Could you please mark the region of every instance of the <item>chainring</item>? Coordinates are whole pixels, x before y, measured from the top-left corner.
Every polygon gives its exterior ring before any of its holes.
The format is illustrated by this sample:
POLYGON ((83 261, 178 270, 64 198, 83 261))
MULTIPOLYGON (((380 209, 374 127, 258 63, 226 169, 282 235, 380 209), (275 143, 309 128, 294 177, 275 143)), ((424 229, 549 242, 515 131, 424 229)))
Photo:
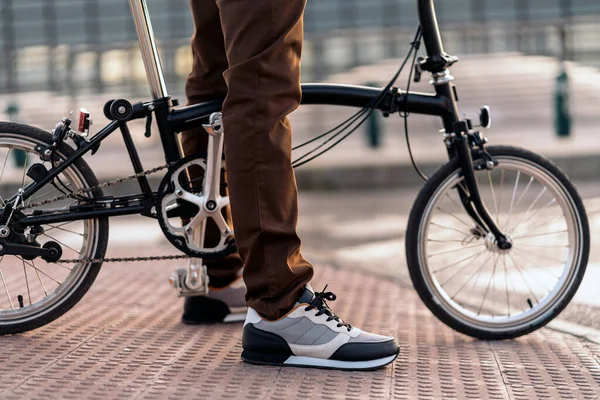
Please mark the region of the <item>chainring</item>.
POLYGON ((236 247, 232 229, 227 226, 221 210, 229 204, 229 197, 221 197, 219 207, 211 212, 203 209, 204 205, 202 189, 203 183, 206 176, 206 159, 204 154, 197 154, 185 158, 173 164, 169 168, 158 189, 156 203, 156 217, 165 236, 173 246, 191 257, 206 259, 219 259, 236 252, 236 247), (192 234, 186 230, 186 224, 184 220, 192 220, 197 217, 204 219, 205 225, 211 218, 222 229, 220 242, 210 247, 202 247, 195 244, 192 239, 192 234), (191 173, 192 180, 188 179, 191 173), (177 225, 172 221, 178 221, 177 225))

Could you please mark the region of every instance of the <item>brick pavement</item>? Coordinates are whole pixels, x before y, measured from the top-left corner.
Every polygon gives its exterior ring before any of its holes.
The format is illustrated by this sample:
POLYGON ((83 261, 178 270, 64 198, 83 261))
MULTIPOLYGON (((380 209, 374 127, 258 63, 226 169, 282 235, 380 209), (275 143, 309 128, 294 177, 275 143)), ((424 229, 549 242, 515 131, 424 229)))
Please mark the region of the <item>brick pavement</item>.
MULTIPOLYGON (((561 398, 596 399, 600 392, 600 346, 546 328, 519 340, 496 342, 474 340, 454 332, 437 321, 421 303, 414 291, 390 281, 364 272, 320 266, 313 284, 318 290, 327 282, 340 299, 334 303, 336 312, 358 326, 385 334, 394 334, 401 344, 401 355, 391 367, 375 372, 341 372, 304 369, 251 366, 240 361, 241 341, 241 325, 184 326, 179 320, 182 303, 165 281, 174 266, 166 262, 127 265, 107 264, 83 301, 59 320, 33 332, 0 338, 0 398, 15 399, 84 398, 88 399, 131 398, 157 399, 170 398, 214 398, 255 399, 326 398, 435 399, 439 398, 506 399, 561 398)), ((126 251, 118 249, 109 255, 124 255, 126 251)), ((159 246, 158 252, 170 253, 171 249, 159 246)), ((143 249, 128 249, 133 255, 141 253, 143 249)))

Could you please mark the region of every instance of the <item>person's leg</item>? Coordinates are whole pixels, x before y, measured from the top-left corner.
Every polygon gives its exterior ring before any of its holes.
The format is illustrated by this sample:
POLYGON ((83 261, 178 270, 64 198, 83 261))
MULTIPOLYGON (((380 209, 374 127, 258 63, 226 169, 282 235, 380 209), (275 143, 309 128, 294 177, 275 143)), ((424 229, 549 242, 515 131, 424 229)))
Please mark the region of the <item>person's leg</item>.
POLYGON ((230 68, 224 74, 229 89, 223 109, 226 163, 229 176, 230 197, 237 244, 245 264, 244 275, 247 287, 248 314, 244 325, 242 360, 259 364, 292 365, 347 369, 372 369, 384 366, 396 359, 400 348, 393 338, 368 333, 347 324, 334 314, 325 301, 335 300, 334 293, 314 293, 308 284, 313 274, 312 266, 302 257, 296 229, 298 214, 297 190, 291 162, 291 130, 287 115, 298 107, 301 98, 300 77, 300 62, 303 30, 302 19, 306 0, 218 0, 230 68))
POLYGON ((244 277, 247 288, 246 298, 249 306, 268 319, 278 319, 293 307, 313 273, 312 265, 300 255, 301 242, 296 232, 298 213, 297 188, 291 162, 292 145, 291 128, 287 115, 298 107, 301 99, 300 76, 300 63, 303 35, 302 19, 306 0, 217 0, 222 24, 229 67, 224 75, 228 86, 228 93, 223 108, 226 164, 233 221, 238 249, 245 264, 244 277))
MULTIPOLYGON (((227 88, 223 75, 228 66, 218 8, 214 0, 189 0, 195 26, 195 30, 191 40, 191 45, 193 60, 193 69, 187 80, 186 93, 188 104, 195 104, 227 96, 227 88)), ((245 288, 240 276, 243 263, 240 256, 236 253, 222 259, 206 262, 210 281, 210 290, 208 296, 187 297, 185 300, 182 321, 187 324, 200 324, 227 321, 240 321, 246 317, 245 288)), ((207 152, 208 136, 203 128, 182 132, 182 145, 185 156, 207 152)), ((220 238, 219 228, 209 219, 206 231, 206 245, 217 242, 220 238)), ((231 223, 230 212, 226 210, 226 217, 231 223)), ((223 188, 222 195, 226 195, 227 191, 223 188)))
MULTIPOLYGON (((191 45, 193 60, 193 68, 186 82, 186 94, 189 104, 194 104, 219 98, 224 98, 227 93, 227 87, 223 75, 228 66, 218 8, 214 0, 190 0, 191 9, 194 20, 195 30, 191 40, 191 45)), ((230 283, 236 279, 243 265, 239 254, 235 253, 225 258, 209 262, 206 262, 210 279, 211 286, 222 287, 230 283)), ((185 156, 201 153, 206 153, 208 141, 208 134, 200 128, 183 132, 181 139, 185 156)), ((206 231, 206 243, 209 245, 220 239, 220 231, 213 221, 209 219, 206 231)), ((187 303, 185 308, 192 309, 201 308, 187 303)), ((227 217, 230 222, 230 211, 226 210, 227 217)), ((222 195, 226 195, 226 189, 222 189, 222 195)))
POLYGON ((296 233, 298 202, 294 173, 291 164, 291 130, 287 115, 298 107, 301 98, 300 77, 300 62, 303 34, 302 19, 306 0, 218 0, 230 68, 224 73, 229 90, 223 108, 226 163, 229 176, 230 197, 237 245, 245 264, 244 277, 247 287, 248 314, 244 324, 242 360, 259 364, 289 365, 349 369, 375 369, 394 362, 400 350, 394 338, 367 333, 346 323, 333 313, 326 302, 335 300, 334 293, 314 293, 308 284, 313 274, 312 266, 303 258, 300 251, 301 243, 296 233))

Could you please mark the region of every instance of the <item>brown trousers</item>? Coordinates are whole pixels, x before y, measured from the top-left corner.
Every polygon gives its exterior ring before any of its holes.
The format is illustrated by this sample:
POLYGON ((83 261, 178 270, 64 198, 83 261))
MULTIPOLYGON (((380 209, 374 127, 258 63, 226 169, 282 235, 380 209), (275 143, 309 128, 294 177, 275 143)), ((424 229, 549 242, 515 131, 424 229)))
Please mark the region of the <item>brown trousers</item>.
MULTIPOLYGON (((187 81, 186 92, 189 103, 193 104, 224 96, 223 123, 225 134, 225 158, 233 224, 239 253, 209 265, 209 275, 224 278, 231 276, 243 265, 247 304, 269 320, 279 318, 291 309, 298 298, 303 287, 313 276, 312 265, 300 255, 301 242, 296 232, 298 213, 297 187, 291 163, 292 132, 287 116, 298 107, 301 99, 300 78, 300 62, 303 38, 303 16, 306 0, 190 0, 196 30, 192 38, 193 70, 187 81)), ((183 132, 183 144, 186 155, 206 151, 207 137, 202 131, 183 132)), ((213 226, 208 226, 207 239, 218 233, 213 226)))

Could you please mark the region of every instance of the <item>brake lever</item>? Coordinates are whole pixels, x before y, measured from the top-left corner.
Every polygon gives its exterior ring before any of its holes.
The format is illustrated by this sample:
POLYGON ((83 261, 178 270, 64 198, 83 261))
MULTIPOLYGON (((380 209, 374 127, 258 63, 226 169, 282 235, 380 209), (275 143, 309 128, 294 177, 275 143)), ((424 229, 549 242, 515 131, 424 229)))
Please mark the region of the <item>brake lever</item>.
POLYGON ((146 138, 150 138, 151 137, 151 133, 152 117, 152 113, 150 112, 148 112, 146 116, 145 136, 146 138))

